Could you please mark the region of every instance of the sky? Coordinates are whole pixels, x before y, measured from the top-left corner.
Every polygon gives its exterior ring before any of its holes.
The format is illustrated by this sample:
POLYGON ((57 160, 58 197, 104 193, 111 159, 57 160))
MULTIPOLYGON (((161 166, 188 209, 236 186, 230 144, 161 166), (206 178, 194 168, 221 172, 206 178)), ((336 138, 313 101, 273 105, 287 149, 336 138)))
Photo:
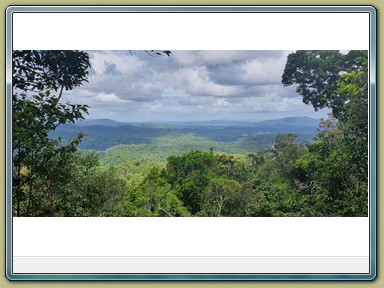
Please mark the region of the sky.
POLYGON ((322 110, 315 112, 312 106, 302 103, 301 97, 295 92, 295 86, 285 87, 280 83, 288 54, 293 51, 272 50, 268 51, 246 51, 240 50, 232 51, 222 50, 218 51, 206 50, 201 51, 173 50, 170 56, 150 56, 144 51, 88 51, 92 67, 89 71, 88 83, 64 94, 65 99, 73 104, 86 104, 90 106, 88 118, 93 119, 107 118, 124 122, 198 121, 219 120, 258 121, 296 116, 305 116, 319 119, 325 118, 329 110, 322 110))

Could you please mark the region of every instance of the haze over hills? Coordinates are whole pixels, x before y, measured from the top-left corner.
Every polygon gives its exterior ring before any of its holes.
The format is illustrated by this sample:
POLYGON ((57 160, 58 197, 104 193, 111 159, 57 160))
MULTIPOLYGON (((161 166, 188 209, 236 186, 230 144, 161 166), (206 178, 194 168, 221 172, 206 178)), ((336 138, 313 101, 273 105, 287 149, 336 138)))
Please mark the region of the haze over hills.
POLYGON ((238 143, 256 142, 269 143, 266 147, 272 146, 275 135, 280 134, 294 133, 298 135, 298 141, 302 143, 309 143, 316 134, 320 120, 307 117, 290 117, 288 118, 269 120, 258 122, 233 121, 227 120, 197 121, 146 123, 128 123, 120 122, 109 119, 89 119, 77 122, 76 124, 70 124, 59 126, 56 130, 51 133, 51 137, 61 137, 64 142, 75 137, 81 132, 87 135, 80 144, 80 148, 87 149, 103 150, 121 144, 152 144, 157 137, 181 135, 192 135, 205 138, 208 141, 213 141, 227 143, 237 142, 238 143))
POLYGON ((249 121, 227 120, 220 120, 198 121, 172 121, 150 122, 121 122, 109 119, 87 119, 78 121, 73 125, 80 126, 92 126, 96 125, 105 126, 109 126, 114 127, 126 125, 139 126, 163 126, 165 125, 181 127, 192 126, 239 126, 243 127, 252 126, 262 126, 266 125, 268 126, 275 125, 273 126, 282 125, 309 126, 319 125, 319 120, 314 118, 306 117, 287 117, 278 119, 259 121, 249 121))
POLYGON ((126 124, 124 123, 109 119, 86 119, 84 120, 80 120, 75 123, 77 124, 73 124, 71 125, 82 126, 90 126, 94 125, 109 126, 115 127, 118 126, 126 124))
POLYGON ((181 126, 235 126, 246 127, 281 126, 287 126, 285 125, 293 126, 293 125, 297 126, 306 127, 306 126, 311 127, 315 125, 317 127, 319 123, 319 120, 308 117, 287 117, 287 118, 259 121, 258 122, 254 121, 253 122, 249 121, 220 120, 200 121, 193 121, 171 122, 164 122, 172 125, 181 126))

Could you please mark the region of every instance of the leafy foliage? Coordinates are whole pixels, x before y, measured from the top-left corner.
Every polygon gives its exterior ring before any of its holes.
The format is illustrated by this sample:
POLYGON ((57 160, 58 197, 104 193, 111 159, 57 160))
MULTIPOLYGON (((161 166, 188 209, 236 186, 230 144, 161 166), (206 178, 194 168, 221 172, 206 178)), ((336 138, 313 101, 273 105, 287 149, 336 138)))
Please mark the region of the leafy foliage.
POLYGON ((228 179, 222 178, 212 178, 209 182, 204 192, 203 198, 204 200, 203 208, 199 215, 210 216, 244 216, 245 208, 248 200, 245 194, 246 193, 242 193, 244 190, 241 184, 235 180, 228 179))
POLYGON ((89 56, 87 53, 79 51, 34 50, 14 50, 12 58, 13 76, 12 80, 13 88, 23 91, 43 91, 52 90, 56 92, 60 89, 71 90, 76 87, 81 86, 83 82, 87 82, 88 68, 90 67, 89 56))
POLYGON ((328 120, 324 120, 320 125, 321 129, 317 137, 318 141, 309 147, 309 152, 296 162, 296 173, 299 177, 299 181, 307 186, 307 192, 320 199, 326 199, 329 205, 324 205, 322 201, 313 203, 321 215, 338 216, 366 216, 368 212, 368 62, 367 51, 351 51, 346 55, 333 51, 322 52, 316 51, 298 51, 289 56, 282 82, 286 85, 299 84, 297 91, 302 95, 305 103, 311 102, 315 109, 323 107, 332 108, 333 113, 328 120), (333 67, 331 71, 328 67, 333 67), (323 98, 326 102, 321 102, 323 98))
POLYGON ((135 188, 129 191, 127 196, 120 206, 120 212, 119 216, 138 216, 142 217, 147 216, 165 216, 169 217, 180 216, 190 216, 190 214, 179 198, 178 194, 164 178, 162 170, 156 168, 152 168, 140 184, 135 188))
POLYGON ((204 189, 208 184, 210 179, 217 169, 214 157, 212 153, 195 151, 191 152, 178 157, 172 156, 168 158, 166 169, 166 176, 173 189, 181 193, 181 198, 185 206, 194 214, 201 210, 202 202, 203 202, 202 195, 204 189))
POLYGON ((52 190, 50 185, 43 184, 52 176, 57 179, 55 185, 60 185, 66 181, 62 176, 68 172, 64 169, 67 159, 71 158, 81 140, 83 135, 70 140, 67 145, 61 145, 60 139, 51 139, 48 134, 62 124, 71 123, 78 119, 83 119, 83 113, 87 113, 88 106, 65 103, 59 102, 64 88, 69 90, 80 85, 86 80, 89 63, 88 53, 76 51, 13 51, 13 87, 12 104, 13 108, 12 121, 13 132, 12 136, 13 176, 13 192, 14 214, 18 216, 32 216, 40 213, 47 203, 43 203, 47 196, 52 190), (59 95, 54 95, 50 92, 60 90, 59 95))
POLYGON ((315 110, 327 107, 332 109, 333 114, 337 116, 343 113, 344 106, 349 100, 348 94, 341 92, 338 88, 340 79, 351 72, 365 71, 367 73, 366 69, 367 65, 367 51, 350 51, 348 54, 344 55, 338 51, 330 50, 300 50, 289 55, 287 61, 282 78, 282 83, 286 86, 297 84, 296 90, 303 98, 303 102, 307 104, 311 104, 315 110))

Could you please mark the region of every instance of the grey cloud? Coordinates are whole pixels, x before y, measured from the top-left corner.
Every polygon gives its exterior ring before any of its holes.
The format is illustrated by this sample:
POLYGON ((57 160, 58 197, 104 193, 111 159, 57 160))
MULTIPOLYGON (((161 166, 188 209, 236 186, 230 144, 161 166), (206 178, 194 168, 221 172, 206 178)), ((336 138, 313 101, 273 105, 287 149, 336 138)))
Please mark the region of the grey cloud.
POLYGON ((114 119, 139 119, 143 117, 147 119, 184 119, 198 117, 202 119, 219 119, 225 113, 227 119, 243 119, 247 117, 254 118, 267 113, 297 114, 304 113, 313 113, 310 107, 303 104, 294 87, 284 88, 280 82, 288 51, 172 51, 171 57, 150 57, 143 51, 89 51, 92 68, 89 75, 89 82, 77 89, 72 93, 67 93, 71 99, 75 99, 77 93, 78 97, 75 103, 87 103, 92 107, 90 112, 99 115, 115 115, 114 119))
POLYGON ((114 63, 109 62, 105 61, 105 74, 109 75, 113 75, 115 76, 121 74, 122 74, 117 68, 116 64, 114 63))
POLYGON ((283 57, 286 53, 285 51, 268 51, 260 50, 256 51, 238 50, 234 51, 228 50, 220 50, 216 51, 210 50, 203 50, 201 51, 174 51, 172 55, 176 62, 185 67, 202 66, 213 67, 217 65, 232 65, 240 62, 244 62, 254 58, 263 59, 272 59, 279 58, 283 57))
MULTIPOLYGON (((275 84, 280 81, 280 69, 274 69, 276 63, 271 61, 276 61, 284 55, 284 51, 174 51, 171 57, 152 57, 142 53, 134 52, 139 55, 134 62, 132 56, 120 53, 113 55, 112 59, 96 64, 98 71, 103 71, 103 74, 90 75, 90 84, 87 88, 95 92, 116 93, 126 100, 141 101, 152 101, 159 98, 156 95, 161 95, 166 89, 175 88, 182 90, 187 94, 194 96, 239 97, 248 97, 243 91, 249 89, 254 85, 264 85, 275 84), (129 63, 124 66, 122 62, 131 62, 136 66, 131 69, 129 63), (186 60, 190 65, 182 65, 186 60), (251 71, 257 66, 258 71, 251 71), (120 71, 124 68, 129 72, 120 71), (117 68, 123 65, 122 69, 117 68)), ((99 54, 99 58, 106 57, 106 52, 99 54)), ((95 54, 92 59, 96 60, 95 54)))

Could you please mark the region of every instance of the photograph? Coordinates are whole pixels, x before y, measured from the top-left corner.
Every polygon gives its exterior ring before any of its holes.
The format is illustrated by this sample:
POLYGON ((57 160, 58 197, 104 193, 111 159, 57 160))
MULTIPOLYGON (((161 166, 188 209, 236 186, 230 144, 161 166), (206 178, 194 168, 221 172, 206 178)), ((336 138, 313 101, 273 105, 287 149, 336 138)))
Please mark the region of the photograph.
POLYGON ((368 185, 369 177, 369 59, 367 50, 12 50, 12 213, 14 217, 367 217, 369 209, 368 185))

